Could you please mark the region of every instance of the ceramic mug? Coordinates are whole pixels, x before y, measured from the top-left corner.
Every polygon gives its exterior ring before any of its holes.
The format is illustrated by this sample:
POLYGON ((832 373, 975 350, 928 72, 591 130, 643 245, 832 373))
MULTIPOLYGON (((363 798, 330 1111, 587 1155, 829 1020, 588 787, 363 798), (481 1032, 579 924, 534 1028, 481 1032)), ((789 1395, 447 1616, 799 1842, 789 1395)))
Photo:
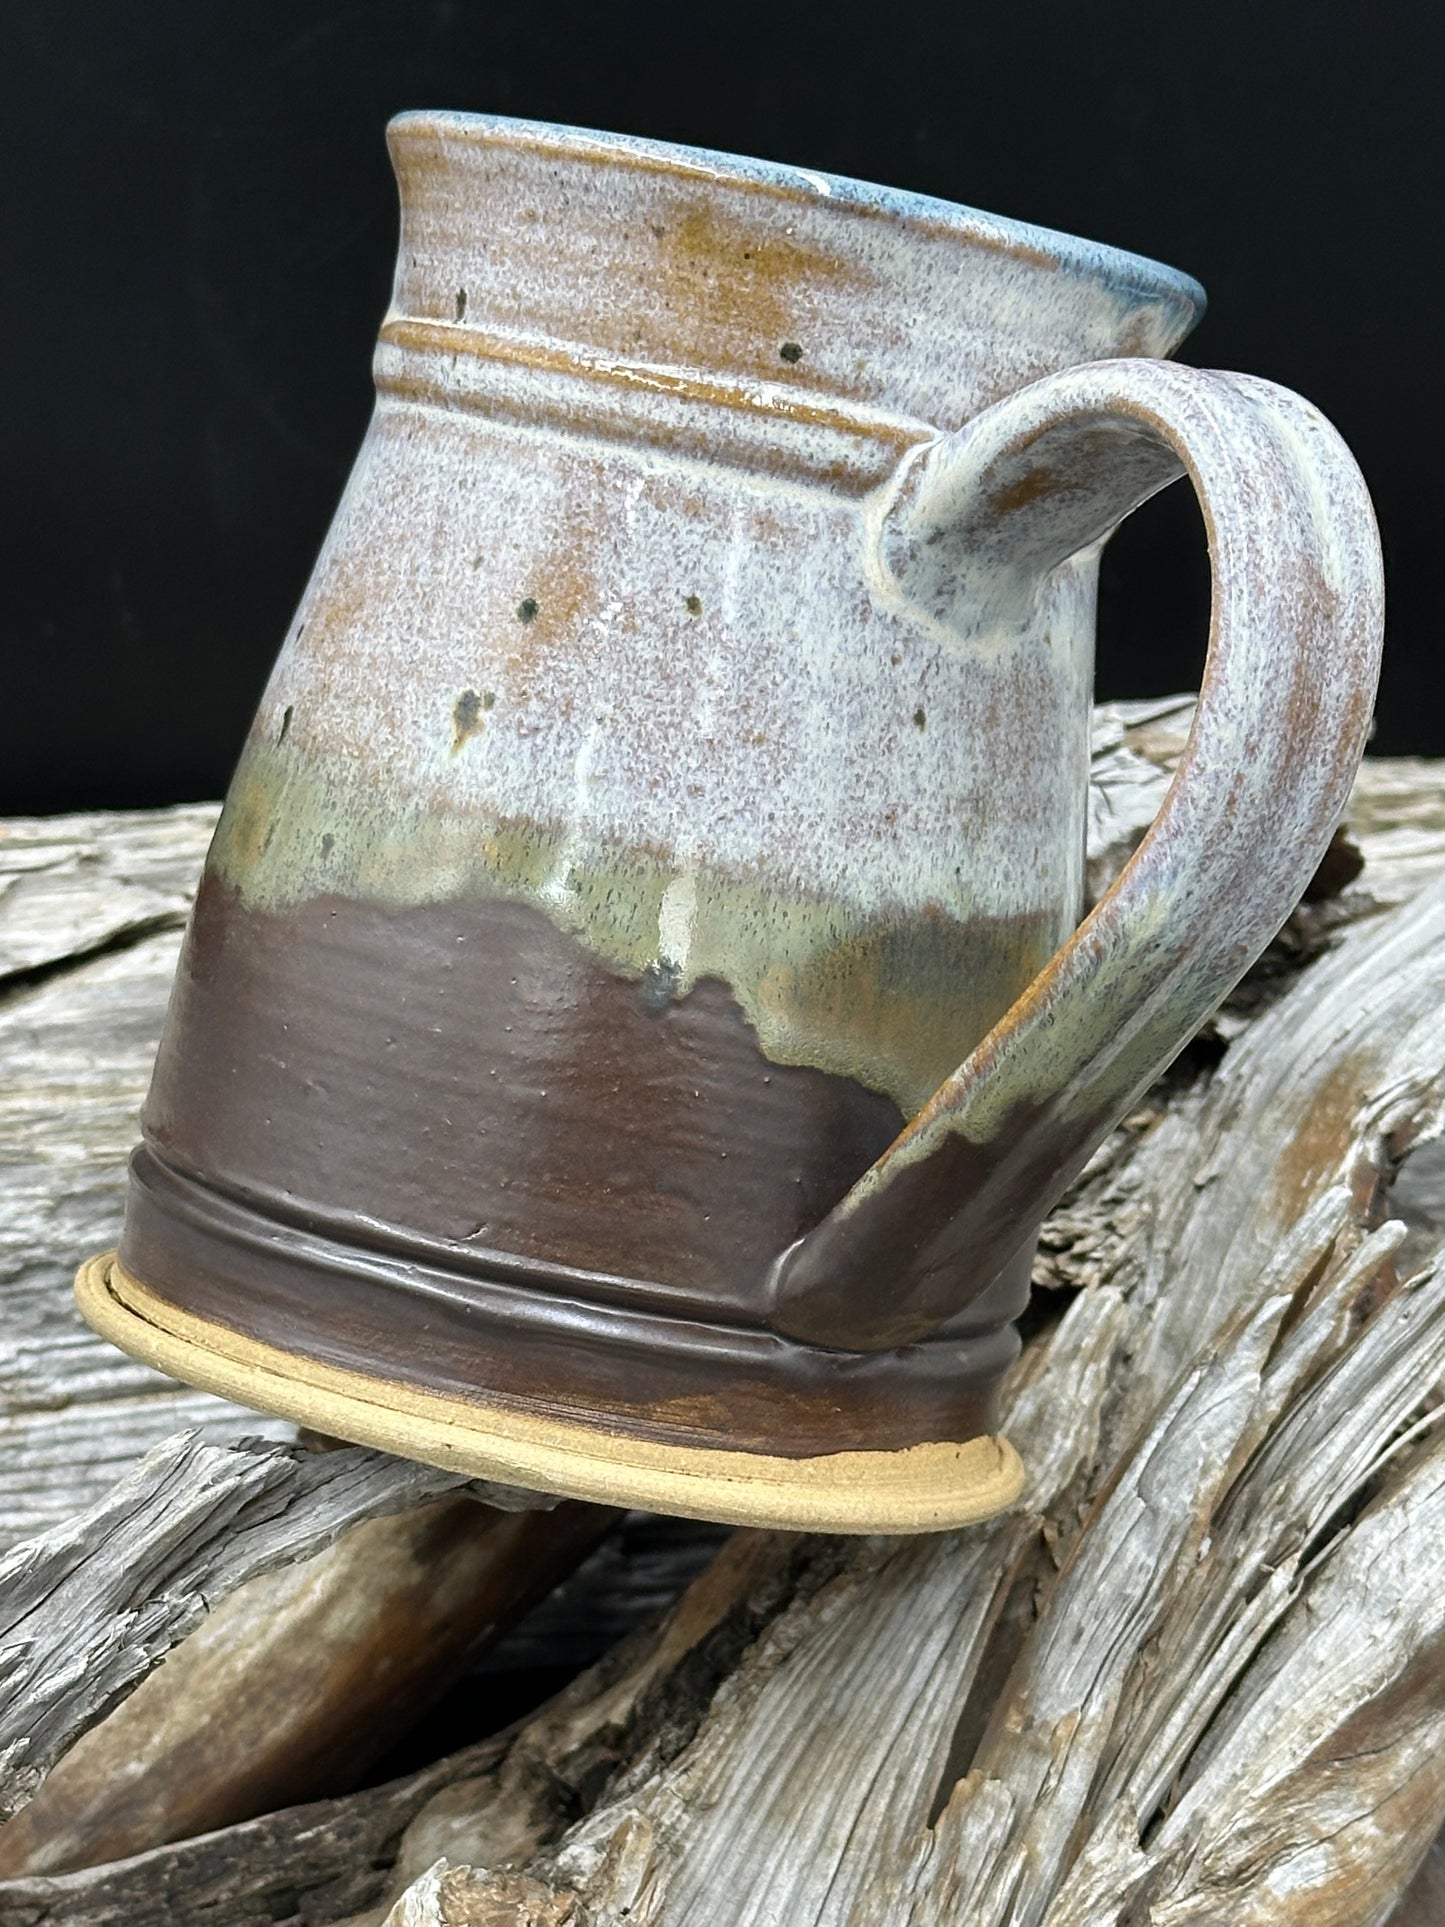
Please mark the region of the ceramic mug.
POLYGON ((394 296, 376 351, 376 414, 242 755, 200 886, 144 1117, 120 1250, 82 1273, 83 1308, 102 1330, 175 1375, 353 1439, 562 1493, 729 1519, 871 1531, 957 1525, 1012 1501, 1021 1469, 997 1429, 1038 1224, 1089 1154, 1259 953, 1310 877, 1340 815, 1371 716, 1381 630, 1380 554, 1365 487, 1342 441, 1311 405, 1267 382, 1164 362, 1203 307, 1197 284, 1153 262, 908 194, 711 153, 491 118, 425 112, 390 128, 403 214, 394 296), (1080 928, 1096 573, 1101 546, 1121 517, 1184 471, 1202 503, 1215 579, 1209 658, 1189 746, 1158 820, 1120 879, 1080 928))

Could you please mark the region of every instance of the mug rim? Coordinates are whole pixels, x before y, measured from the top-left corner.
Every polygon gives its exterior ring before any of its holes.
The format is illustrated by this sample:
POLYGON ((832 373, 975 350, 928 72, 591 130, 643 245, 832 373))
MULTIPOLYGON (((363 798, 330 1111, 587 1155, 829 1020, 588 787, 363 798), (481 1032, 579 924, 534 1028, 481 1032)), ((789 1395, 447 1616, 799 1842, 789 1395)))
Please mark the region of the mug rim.
POLYGON ((1197 326, 1207 307, 1207 293, 1195 277, 1147 255, 926 194, 805 167, 653 138, 493 114, 449 109, 409 109, 387 123, 387 140, 393 150, 418 138, 443 136, 487 146, 548 152, 751 190, 853 215, 885 217, 956 239, 970 246, 1024 258, 1131 295, 1172 305, 1181 310, 1181 336, 1197 326))

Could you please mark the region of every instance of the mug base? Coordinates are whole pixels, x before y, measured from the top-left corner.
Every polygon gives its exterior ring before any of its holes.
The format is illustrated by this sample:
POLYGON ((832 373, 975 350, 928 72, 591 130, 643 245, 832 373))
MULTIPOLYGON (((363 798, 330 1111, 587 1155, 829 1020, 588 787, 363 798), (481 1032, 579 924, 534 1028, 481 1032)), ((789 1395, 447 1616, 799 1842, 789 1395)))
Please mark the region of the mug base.
POLYGON ((125 1271, 112 1251, 84 1263, 75 1279, 78 1305, 89 1325, 133 1357, 183 1382, 340 1438, 440 1467, 560 1496, 741 1525, 850 1534, 900 1534, 944 1530, 974 1524, 1009 1508, 1022 1492, 1025 1468, 1002 1436, 921 1443, 894 1450, 844 1450, 801 1458, 671 1443, 435 1393, 292 1354, 178 1307, 125 1271))

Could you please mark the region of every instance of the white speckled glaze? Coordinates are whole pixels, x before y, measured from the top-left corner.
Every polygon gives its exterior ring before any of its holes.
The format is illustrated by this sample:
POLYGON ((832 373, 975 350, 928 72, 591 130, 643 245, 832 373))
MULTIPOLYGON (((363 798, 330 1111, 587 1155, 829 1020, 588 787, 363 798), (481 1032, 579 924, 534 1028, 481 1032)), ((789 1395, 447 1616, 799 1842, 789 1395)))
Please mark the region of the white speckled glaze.
POLYGON ((457 115, 419 115, 392 127, 404 209, 396 289, 377 351, 378 411, 238 773, 214 861, 252 902, 273 906, 327 888, 409 903, 480 886, 527 897, 616 970, 670 969, 684 994, 704 975, 729 983, 770 1056, 859 1078, 913 1113, 1073 926, 1080 899, 1095 556, 1061 567, 1023 623, 926 618, 883 564, 878 521, 905 462, 996 398, 1059 366, 1132 346, 1167 351, 1203 303, 1194 285, 1164 269, 928 201, 718 157, 457 115), (859 967, 859 952, 920 917, 952 936, 917 957, 859 967), (976 940, 982 918, 1011 926, 1003 942, 976 940))
POLYGON ((774 1329, 809 1343, 866 1350, 915 1341, 988 1290, 1097 1140, 1256 956, 1310 877, 1340 811, 1370 718, 1381 626, 1378 549, 1363 484, 1337 436, 1309 405, 1265 383, 1162 364, 1203 305, 1194 283, 1152 263, 922 199, 727 157, 485 118, 425 113, 393 124, 403 221, 395 291, 377 353, 378 410, 238 769, 209 868, 247 911, 266 916, 324 897, 393 907, 495 899, 530 905, 604 970, 685 1001, 705 979, 726 984, 766 1059, 862 1085, 913 1121, 894 1147, 758 1285, 774 1329), (1183 471, 1201 494, 1216 577, 1210 660, 1192 746, 1159 824, 1111 895, 1079 934, 1095 581, 1101 543, 1124 514, 1183 471))

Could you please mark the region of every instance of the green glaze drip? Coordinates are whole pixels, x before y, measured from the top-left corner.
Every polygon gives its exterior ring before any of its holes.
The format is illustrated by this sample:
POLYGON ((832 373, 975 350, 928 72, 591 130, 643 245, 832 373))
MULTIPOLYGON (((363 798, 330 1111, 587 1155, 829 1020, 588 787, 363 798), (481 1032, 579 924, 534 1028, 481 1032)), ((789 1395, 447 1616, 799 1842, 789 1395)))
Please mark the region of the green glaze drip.
POLYGON ((417 798, 376 800, 344 766, 327 775, 284 745, 252 741, 241 761, 209 856, 209 867, 256 909, 277 910, 325 894, 398 906, 491 896, 526 902, 576 939, 591 956, 624 978, 653 983, 661 996, 683 997, 705 976, 726 981, 770 1059, 849 1077, 890 1097, 911 1117, 1046 962, 1065 932, 1051 915, 965 920, 934 906, 907 921, 779 890, 702 865, 683 867, 673 852, 615 848, 574 829, 498 819, 466 819, 417 798))

